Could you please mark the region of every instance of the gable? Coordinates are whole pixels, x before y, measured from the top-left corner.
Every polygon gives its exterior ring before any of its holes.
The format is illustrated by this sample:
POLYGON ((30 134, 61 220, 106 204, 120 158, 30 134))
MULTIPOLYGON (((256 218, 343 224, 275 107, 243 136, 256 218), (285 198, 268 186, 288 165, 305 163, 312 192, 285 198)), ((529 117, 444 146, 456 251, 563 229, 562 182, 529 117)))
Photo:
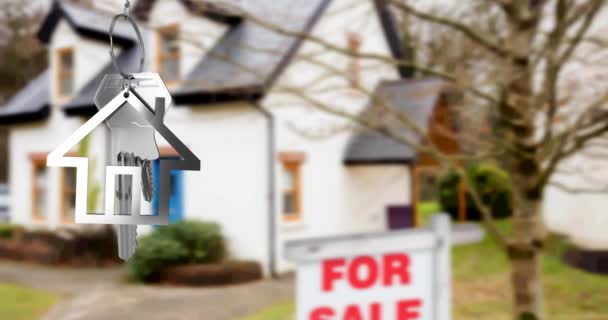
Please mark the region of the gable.
MULTIPOLYGON (((387 82, 381 83, 376 90, 375 94, 390 107, 403 114, 415 125, 424 131, 429 132, 433 114, 440 101, 443 82, 435 78, 425 78, 387 82)), ((377 132, 367 131, 355 135, 351 138, 344 157, 344 163, 348 165, 369 164, 408 164, 416 161, 419 156, 416 149, 377 132)), ((382 129, 391 131, 406 138, 416 145, 423 143, 425 138, 416 133, 394 118, 385 116, 385 111, 371 102, 367 109, 363 112, 362 116, 374 119, 385 125, 382 129)))

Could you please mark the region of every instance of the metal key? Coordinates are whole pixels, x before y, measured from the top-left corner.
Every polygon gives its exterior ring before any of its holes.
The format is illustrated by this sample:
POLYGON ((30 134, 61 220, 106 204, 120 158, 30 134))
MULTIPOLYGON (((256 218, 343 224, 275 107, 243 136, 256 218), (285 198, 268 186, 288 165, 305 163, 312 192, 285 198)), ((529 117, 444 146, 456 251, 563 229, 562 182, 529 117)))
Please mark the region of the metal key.
MULTIPOLYGON (((120 152, 117 157, 117 166, 137 166, 142 168, 142 191, 144 200, 148 203, 152 201, 154 194, 154 180, 152 172, 151 161, 146 159, 142 159, 132 153, 126 152, 120 152)), ((137 225, 118 225, 118 247, 119 257, 126 261, 133 255, 137 244, 137 225)), ((119 213, 129 215, 133 214, 131 206, 133 196, 139 196, 132 194, 132 176, 122 176, 118 178, 116 194, 118 201, 119 213)))
MULTIPOLYGON (((129 215, 140 214, 131 211, 131 204, 135 197, 143 197, 145 207, 152 208, 151 203, 155 192, 154 187, 151 162, 158 158, 159 154, 154 135, 155 130, 148 122, 141 121, 141 117, 132 107, 126 106, 121 108, 105 122, 111 130, 111 159, 112 165, 121 166, 136 166, 142 168, 142 194, 132 194, 132 176, 119 176, 116 190, 117 206, 119 215, 129 215)), ((144 101, 147 106, 152 109, 156 98, 161 97, 165 98, 165 108, 170 104, 171 98, 168 91, 158 76, 151 73, 134 74, 132 81, 127 81, 120 75, 106 75, 99 88, 95 99, 96 106, 101 109, 127 86, 131 86, 139 98, 144 101)), ((127 225, 121 224, 117 226, 117 238, 119 257, 126 261, 134 254, 137 243, 137 220, 134 216, 132 224, 127 225)))

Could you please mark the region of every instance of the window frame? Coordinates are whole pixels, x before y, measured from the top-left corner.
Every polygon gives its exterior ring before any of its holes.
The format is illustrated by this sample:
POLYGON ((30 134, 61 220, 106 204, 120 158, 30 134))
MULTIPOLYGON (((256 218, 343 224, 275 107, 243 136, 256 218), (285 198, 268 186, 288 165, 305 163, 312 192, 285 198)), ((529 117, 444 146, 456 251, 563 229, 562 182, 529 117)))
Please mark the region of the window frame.
POLYGON ((284 152, 279 154, 279 160, 281 161, 283 170, 282 174, 284 175, 290 172, 293 174, 293 189, 286 189, 282 184, 281 189, 281 217, 284 222, 294 222, 301 221, 303 216, 302 203, 303 203, 302 190, 302 166, 306 156, 302 153, 296 152, 284 152), (285 205, 284 201, 286 194, 291 194, 294 202, 293 206, 295 210, 294 212, 285 212, 285 205))
POLYGON ((76 168, 65 167, 67 168, 61 168, 61 176, 60 185, 61 183, 60 191, 61 189, 60 198, 60 211, 61 221, 66 224, 75 224, 75 217, 71 217, 67 216, 67 196, 76 197, 76 185, 72 188, 68 188, 67 183, 66 184, 67 178, 68 170, 73 170, 75 175, 76 168))
POLYGON ((57 90, 57 95, 60 99, 64 99, 72 97, 74 93, 75 79, 75 62, 74 47, 64 47, 56 50, 56 66, 57 70, 56 75, 57 90), (62 59, 66 54, 70 54, 72 57, 72 69, 69 73, 63 68, 62 59), (72 85, 72 91, 68 94, 63 93, 63 80, 68 77, 71 77, 72 85))
POLYGON ((178 23, 170 24, 158 28, 156 34, 157 41, 156 48, 156 68, 159 74, 163 77, 162 71, 163 63, 168 60, 173 59, 177 61, 178 68, 177 75, 177 79, 170 79, 166 80, 166 84, 174 84, 181 81, 181 68, 182 52, 181 47, 178 46, 178 50, 177 53, 173 53, 165 54, 162 52, 163 42, 163 34, 170 32, 176 32, 178 40, 181 29, 178 23))
POLYGON ((49 188, 50 172, 46 164, 46 154, 33 154, 30 156, 31 170, 31 214, 34 221, 48 221, 48 211, 46 215, 39 213, 38 210, 38 206, 36 205, 39 197, 39 192, 46 192, 47 202, 47 206, 48 208, 49 194, 49 188), (44 191, 40 190, 37 186, 36 179, 37 179, 36 172, 39 167, 43 167, 46 171, 47 177, 47 185, 44 191))

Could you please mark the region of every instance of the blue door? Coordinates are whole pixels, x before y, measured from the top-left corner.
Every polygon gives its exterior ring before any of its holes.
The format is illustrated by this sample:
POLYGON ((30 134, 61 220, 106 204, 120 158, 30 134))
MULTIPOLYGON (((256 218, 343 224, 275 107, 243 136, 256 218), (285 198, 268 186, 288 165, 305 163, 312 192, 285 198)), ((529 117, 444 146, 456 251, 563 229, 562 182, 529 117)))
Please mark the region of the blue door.
MULTIPOLYGON (((170 180, 171 195, 170 196, 169 206, 170 210, 169 215, 170 223, 177 222, 183 220, 183 171, 175 170, 171 171, 170 180)), ((153 168, 155 183, 156 190, 159 190, 159 170, 160 160, 155 160, 153 164, 153 168)), ((153 201, 153 212, 158 213, 158 193, 155 193, 153 201)))

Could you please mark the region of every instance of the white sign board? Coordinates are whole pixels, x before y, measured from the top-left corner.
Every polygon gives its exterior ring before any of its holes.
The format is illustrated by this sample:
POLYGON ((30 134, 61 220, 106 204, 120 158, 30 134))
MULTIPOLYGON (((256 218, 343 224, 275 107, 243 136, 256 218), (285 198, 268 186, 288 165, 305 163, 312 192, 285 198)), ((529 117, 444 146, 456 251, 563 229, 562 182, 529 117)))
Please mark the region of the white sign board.
POLYGON ((451 237, 450 218, 445 215, 437 215, 433 219, 431 228, 325 239, 294 241, 287 244, 286 251, 287 258, 297 262, 297 320, 447 320, 451 319, 450 255, 451 237))

